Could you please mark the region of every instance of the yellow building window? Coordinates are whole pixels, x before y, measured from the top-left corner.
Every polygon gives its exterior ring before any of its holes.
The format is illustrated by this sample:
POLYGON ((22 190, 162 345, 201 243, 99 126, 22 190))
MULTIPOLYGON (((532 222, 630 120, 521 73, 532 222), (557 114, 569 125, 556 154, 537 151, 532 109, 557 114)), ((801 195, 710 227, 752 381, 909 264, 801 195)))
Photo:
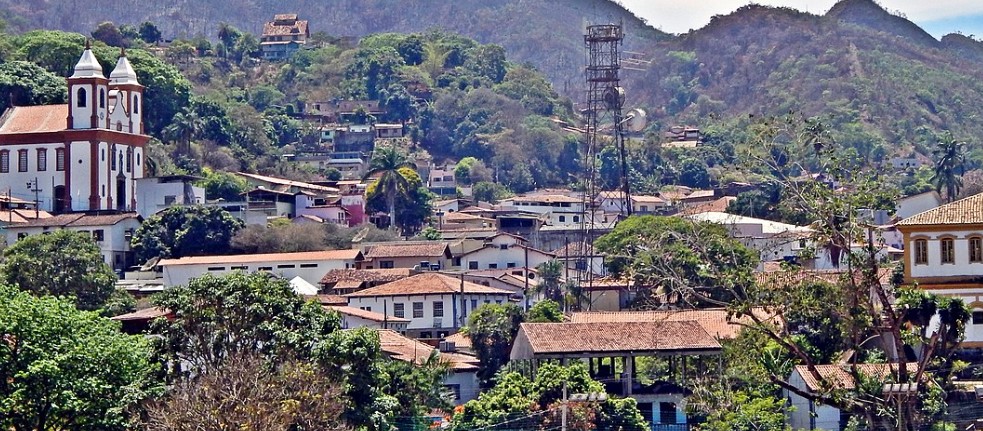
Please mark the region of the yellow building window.
POLYGON ((970 262, 974 263, 978 263, 983 262, 983 237, 970 237, 969 240, 969 258, 970 262))
POLYGON ((923 239, 918 239, 914 241, 914 245, 913 249, 914 253, 914 264, 927 264, 928 262, 927 240, 923 239))
POLYGON ((940 241, 941 262, 944 264, 949 264, 954 263, 954 240, 951 238, 945 238, 940 241))

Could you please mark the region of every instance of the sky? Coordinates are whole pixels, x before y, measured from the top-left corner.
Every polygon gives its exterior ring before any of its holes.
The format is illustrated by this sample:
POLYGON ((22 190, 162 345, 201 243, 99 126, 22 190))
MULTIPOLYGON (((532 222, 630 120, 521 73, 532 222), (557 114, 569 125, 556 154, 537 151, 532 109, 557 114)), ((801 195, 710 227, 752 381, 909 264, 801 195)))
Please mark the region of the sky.
MULTIPOLYGON (((960 32, 965 35, 975 35, 977 39, 983 38, 983 0, 878 0, 879 4, 893 14, 903 16, 917 24, 938 39, 949 33, 960 32)), ((636 15, 646 20, 652 26, 666 32, 678 34, 705 26, 713 15, 726 15, 751 2, 747 0, 618 0, 622 5, 636 15)), ((826 13, 837 0, 757 0, 753 3, 765 5, 790 7, 818 15, 826 13)))

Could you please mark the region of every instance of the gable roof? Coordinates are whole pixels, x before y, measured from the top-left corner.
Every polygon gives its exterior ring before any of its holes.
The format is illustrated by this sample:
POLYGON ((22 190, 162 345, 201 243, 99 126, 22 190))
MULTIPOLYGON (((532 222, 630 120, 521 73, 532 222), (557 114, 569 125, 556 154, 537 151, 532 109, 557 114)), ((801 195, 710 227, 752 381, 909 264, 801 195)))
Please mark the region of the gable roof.
MULTIPOLYGON (((815 366, 821 380, 811 373, 806 365, 797 365, 793 372, 800 375, 809 390, 815 392, 830 386, 839 389, 855 389, 856 383, 851 373, 851 364, 822 364, 815 366)), ((876 378, 883 381, 889 377, 897 374, 899 364, 856 364, 860 374, 876 378)), ((907 372, 916 372, 918 363, 907 363, 907 372)))
MULTIPOLYGON (((746 316, 739 318, 732 316, 726 309, 717 308, 715 309, 683 310, 663 310, 608 312, 578 312, 570 314, 570 323, 608 323, 631 322, 667 322, 690 321, 698 323, 707 333, 719 340, 736 338, 742 328, 742 324, 751 324, 751 318, 746 316)), ((772 318, 766 315, 763 310, 755 310, 755 314, 762 320, 771 320, 772 318)))
POLYGON ((333 269, 323 276, 319 283, 326 285, 326 284, 349 283, 354 282, 360 285, 364 282, 390 282, 411 276, 411 270, 408 268, 397 268, 395 269, 333 269))
POLYGON ((159 266, 176 265, 226 264, 278 262, 288 261, 345 260, 361 260, 361 254, 360 250, 328 250, 324 251, 281 253, 226 255, 194 256, 175 259, 164 259, 159 262, 159 266))
POLYGON ((57 105, 17 106, 8 109, 0 119, 0 134, 60 132, 66 129, 69 109, 67 104, 59 104, 57 105))
POLYGON ((283 14, 281 15, 276 15, 273 21, 265 22, 262 35, 263 36, 306 35, 308 34, 308 20, 298 20, 296 14, 283 14))
POLYGON ((409 319, 392 316, 388 316, 384 314, 365 310, 359 308, 348 306, 332 306, 325 306, 325 308, 335 311, 341 314, 357 317, 376 322, 407 323, 411 322, 409 319))
POLYGON ((466 281, 462 283, 460 279, 437 273, 424 273, 345 295, 349 297, 396 296, 459 293, 488 294, 508 295, 513 293, 507 290, 486 286, 466 281))
POLYGON ((633 322, 565 323, 522 323, 511 353, 511 359, 524 359, 571 356, 584 356, 614 354, 623 352, 673 354, 697 353, 702 354, 718 352, 722 346, 696 322, 688 321, 649 322, 633 322))
POLYGON ((444 256, 450 259, 451 255, 448 243, 444 242, 430 241, 401 241, 397 242, 389 242, 369 244, 365 244, 363 248, 366 259, 405 257, 429 257, 444 256))
MULTIPOLYGON (((403 336, 393 330, 383 329, 378 331, 381 350, 391 358, 416 364, 423 364, 436 349, 429 345, 403 336)), ((476 357, 458 353, 438 352, 438 357, 441 362, 447 363, 450 368, 455 371, 477 371, 479 362, 476 357)))
POLYGON ((956 225, 983 224, 983 192, 923 212, 904 219, 897 223, 898 226, 945 225, 956 225))
POLYGON ((22 228, 49 227, 77 227, 100 226, 112 226, 124 220, 130 219, 143 220, 136 212, 124 212, 126 213, 108 214, 100 214, 68 213, 28 220, 26 223, 9 226, 13 229, 22 228))

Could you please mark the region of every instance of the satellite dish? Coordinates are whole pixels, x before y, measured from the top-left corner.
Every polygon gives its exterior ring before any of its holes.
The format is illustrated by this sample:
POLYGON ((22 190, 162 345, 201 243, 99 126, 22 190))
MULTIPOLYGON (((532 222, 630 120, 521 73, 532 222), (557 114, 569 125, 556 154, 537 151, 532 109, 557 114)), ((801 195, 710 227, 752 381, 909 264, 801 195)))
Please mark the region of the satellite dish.
POLYGON ((646 113, 643 109, 635 108, 628 112, 626 116, 628 120, 627 125, 629 129, 633 132, 641 132, 647 126, 647 122, 646 113))

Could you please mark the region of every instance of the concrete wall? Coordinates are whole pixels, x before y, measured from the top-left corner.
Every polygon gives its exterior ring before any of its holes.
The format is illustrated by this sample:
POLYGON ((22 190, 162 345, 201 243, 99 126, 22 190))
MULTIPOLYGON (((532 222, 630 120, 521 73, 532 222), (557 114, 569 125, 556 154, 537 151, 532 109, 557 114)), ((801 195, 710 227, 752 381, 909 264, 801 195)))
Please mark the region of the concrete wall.
MULTIPOLYGON (((389 315, 400 317, 396 312, 396 304, 403 304, 403 318, 411 320, 406 330, 429 330, 438 329, 451 330, 461 326, 460 321, 462 314, 461 310, 457 310, 457 325, 455 325, 455 305, 452 301, 456 298, 460 306, 460 295, 442 294, 433 294, 429 295, 387 296, 369 297, 349 297, 348 305, 353 307, 360 308, 375 312, 382 313, 386 310, 389 315), (423 317, 413 317, 413 303, 423 303, 423 317), (441 303, 443 308, 442 316, 434 316, 435 307, 433 303, 441 303)), ((508 301, 508 294, 464 294, 465 306, 463 314, 465 319, 477 307, 486 303, 502 303, 508 301)))
POLYGON ((172 265, 163 266, 164 287, 168 287, 187 284, 190 280, 208 274, 219 276, 238 270, 247 272, 268 271, 289 280, 297 276, 314 285, 319 285, 321 278, 329 271, 333 269, 355 268, 354 260, 283 260, 274 262, 230 263, 172 265))
POLYGON ((905 247, 905 263, 910 270, 911 276, 916 279, 927 277, 946 277, 983 276, 983 262, 969 263, 969 236, 983 236, 983 231, 977 230, 956 230, 943 232, 915 232, 911 234, 905 247), (943 237, 954 238, 954 264, 941 264, 941 241, 943 237), (914 244, 917 239, 927 239, 928 260, 927 264, 914 264, 915 250, 914 244))

